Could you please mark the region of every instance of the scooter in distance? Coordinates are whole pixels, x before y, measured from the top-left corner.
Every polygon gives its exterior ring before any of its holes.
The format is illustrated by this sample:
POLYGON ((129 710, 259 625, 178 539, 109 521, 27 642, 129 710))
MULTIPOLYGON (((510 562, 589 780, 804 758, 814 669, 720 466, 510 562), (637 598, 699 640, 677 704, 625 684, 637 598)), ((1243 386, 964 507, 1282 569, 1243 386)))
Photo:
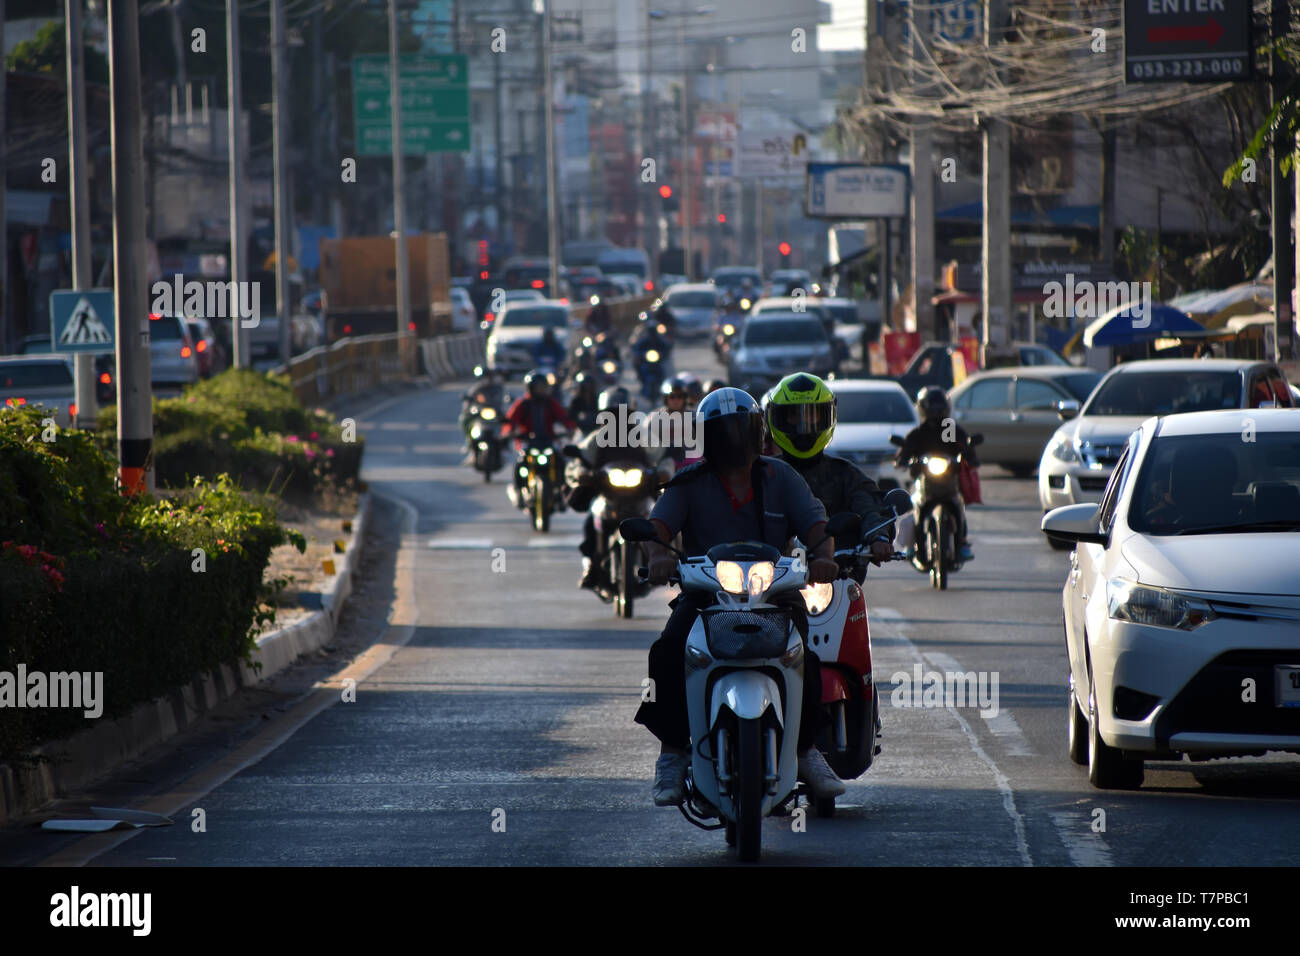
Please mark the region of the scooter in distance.
POLYGON ((474 469, 482 473, 484 482, 490 482, 492 475, 503 467, 503 456, 502 452, 504 441, 500 435, 501 410, 490 405, 475 405, 470 408, 471 423, 469 433, 474 469))
MULTIPOLYGON (((963 455, 957 453, 914 456, 904 463, 915 482, 912 497, 914 521, 912 565, 920 572, 928 573, 932 589, 947 589, 949 574, 960 570, 964 563, 961 556, 961 536, 963 509, 959 492, 959 479, 963 455)), ((972 446, 980 444, 984 440, 981 434, 972 434, 969 439, 972 446)), ((903 439, 894 434, 889 440, 896 446, 903 445, 903 439)))
MULTIPOLYGON (((728 845, 735 845, 741 862, 756 862, 761 854, 762 818, 777 812, 807 790, 797 785, 797 753, 804 678, 804 644, 788 608, 769 603, 777 595, 802 589, 807 583, 807 567, 802 556, 784 557, 770 544, 748 541, 714 546, 706 555, 690 557, 673 547, 679 558, 677 574, 669 581, 680 585, 684 596, 706 605, 693 624, 685 648, 686 689, 693 758, 686 776, 685 799, 679 808, 688 821, 703 829, 725 829, 728 845)), ((655 526, 646 518, 629 518, 619 525, 624 540, 642 542, 657 540, 655 526)), ((846 533, 857 525, 858 516, 845 512, 827 521, 827 536, 846 533)))

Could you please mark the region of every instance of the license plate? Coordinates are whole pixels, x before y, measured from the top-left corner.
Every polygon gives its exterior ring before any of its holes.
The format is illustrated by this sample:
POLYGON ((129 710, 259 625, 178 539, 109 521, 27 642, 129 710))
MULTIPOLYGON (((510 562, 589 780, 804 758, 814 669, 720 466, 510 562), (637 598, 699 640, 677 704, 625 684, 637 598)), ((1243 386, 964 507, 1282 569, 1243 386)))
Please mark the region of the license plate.
POLYGON ((1292 666, 1276 665, 1275 670, 1276 696, 1277 707, 1300 707, 1300 666, 1292 666))

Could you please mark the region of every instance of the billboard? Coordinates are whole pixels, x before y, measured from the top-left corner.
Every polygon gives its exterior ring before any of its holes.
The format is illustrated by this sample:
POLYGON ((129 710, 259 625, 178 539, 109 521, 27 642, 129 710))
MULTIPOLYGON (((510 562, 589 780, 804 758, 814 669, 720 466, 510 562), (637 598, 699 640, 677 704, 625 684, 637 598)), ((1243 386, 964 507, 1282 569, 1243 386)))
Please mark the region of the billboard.
POLYGON ((785 131, 739 131, 736 138, 735 165, 736 175, 745 178, 758 178, 802 175, 808 160, 809 143, 807 134, 792 129, 785 131))
POLYGON ((810 218, 859 219, 905 216, 909 201, 909 179, 906 167, 889 165, 871 166, 855 163, 808 163, 807 168, 805 212, 810 218))

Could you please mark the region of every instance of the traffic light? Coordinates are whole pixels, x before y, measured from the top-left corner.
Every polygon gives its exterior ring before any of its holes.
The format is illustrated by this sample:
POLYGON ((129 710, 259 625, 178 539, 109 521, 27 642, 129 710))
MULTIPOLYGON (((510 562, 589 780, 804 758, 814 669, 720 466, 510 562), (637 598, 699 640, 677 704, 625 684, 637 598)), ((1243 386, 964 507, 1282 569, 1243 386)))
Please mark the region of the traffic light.
POLYGON ((659 193, 663 199, 667 199, 671 198, 673 193, 671 186, 664 184, 659 187, 659 193))
POLYGON ((782 257, 789 257, 792 251, 789 243, 784 241, 779 244, 778 249, 779 252, 782 257))
POLYGON ((672 187, 667 184, 659 185, 659 193, 662 199, 662 208, 664 212, 676 212, 679 208, 679 201, 675 195, 672 187))
POLYGON ((725 213, 718 213, 717 220, 719 224, 726 224, 727 218, 725 213))

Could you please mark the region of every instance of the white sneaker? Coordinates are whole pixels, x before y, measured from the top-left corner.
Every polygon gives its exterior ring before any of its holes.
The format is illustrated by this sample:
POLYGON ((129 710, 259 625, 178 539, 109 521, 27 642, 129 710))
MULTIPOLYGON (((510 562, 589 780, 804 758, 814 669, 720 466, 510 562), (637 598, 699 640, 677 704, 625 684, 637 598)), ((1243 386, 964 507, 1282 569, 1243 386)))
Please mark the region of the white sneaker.
POLYGON ((681 754, 664 753, 660 755, 656 763, 653 797, 656 806, 669 806, 682 804, 685 793, 685 777, 689 762, 689 756, 681 754))
POLYGON ((829 766, 820 752, 814 747, 798 757, 798 778, 806 782, 816 797, 824 798, 842 795, 846 792, 846 786, 829 766))

